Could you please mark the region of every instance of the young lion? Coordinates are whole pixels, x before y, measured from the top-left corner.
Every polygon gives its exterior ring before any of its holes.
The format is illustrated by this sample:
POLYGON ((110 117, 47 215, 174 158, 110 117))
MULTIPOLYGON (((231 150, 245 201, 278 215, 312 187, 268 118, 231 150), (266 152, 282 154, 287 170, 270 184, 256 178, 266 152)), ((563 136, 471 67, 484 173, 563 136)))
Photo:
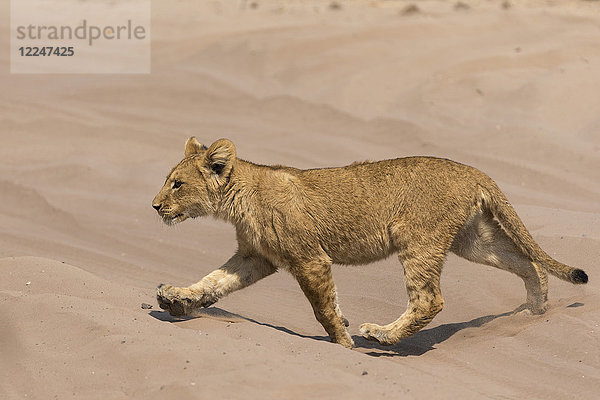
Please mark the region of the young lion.
POLYGON ((440 275, 447 251, 451 251, 469 260, 513 272, 524 280, 528 300, 520 307, 538 315, 547 309, 547 272, 572 283, 581 284, 588 281, 587 273, 554 260, 538 246, 494 181, 477 169, 448 160, 428 157, 413 157, 375 162, 356 163, 345 167, 303 170, 282 166, 257 165, 237 158, 233 142, 221 138, 207 149, 193 137, 186 141, 185 157, 169 174, 163 187, 153 201, 153 206, 168 225, 211 214, 235 225, 239 249, 223 266, 189 287, 182 288, 161 284, 156 291, 159 306, 175 316, 183 316, 200 307, 208 307, 231 292, 241 289, 283 268, 294 276, 311 304, 316 317, 334 342, 349 348, 354 344, 346 329, 347 323, 339 308, 331 270, 331 264, 364 264, 385 258, 395 252, 403 266, 409 299, 407 310, 395 321, 385 326, 367 323, 360 325, 360 333, 367 338, 389 346, 419 331, 441 311, 444 303, 440 289, 440 275))

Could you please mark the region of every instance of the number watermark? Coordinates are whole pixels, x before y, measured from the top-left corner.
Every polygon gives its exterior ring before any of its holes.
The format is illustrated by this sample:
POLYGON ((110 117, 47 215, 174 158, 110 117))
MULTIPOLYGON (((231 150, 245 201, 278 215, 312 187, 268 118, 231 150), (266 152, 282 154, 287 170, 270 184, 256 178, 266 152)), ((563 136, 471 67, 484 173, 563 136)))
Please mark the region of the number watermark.
POLYGON ((11 37, 10 56, 12 73, 150 73, 150 0, 96 0, 92 1, 70 0, 11 0, 11 37))

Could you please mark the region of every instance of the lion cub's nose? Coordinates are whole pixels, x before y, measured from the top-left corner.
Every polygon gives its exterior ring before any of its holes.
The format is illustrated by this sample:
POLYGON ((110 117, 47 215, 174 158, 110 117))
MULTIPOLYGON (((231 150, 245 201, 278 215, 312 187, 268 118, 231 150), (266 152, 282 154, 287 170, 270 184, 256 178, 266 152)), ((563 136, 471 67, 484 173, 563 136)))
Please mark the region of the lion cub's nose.
POLYGON ((152 206, 155 210, 159 211, 162 205, 163 204, 153 204, 152 206))

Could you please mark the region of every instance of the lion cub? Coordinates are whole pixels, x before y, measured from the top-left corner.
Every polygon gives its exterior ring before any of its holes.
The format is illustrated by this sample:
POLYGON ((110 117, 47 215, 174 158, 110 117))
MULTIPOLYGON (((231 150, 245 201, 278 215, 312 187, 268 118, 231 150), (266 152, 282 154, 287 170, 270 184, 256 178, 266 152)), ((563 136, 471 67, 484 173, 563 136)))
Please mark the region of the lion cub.
POLYGON ((388 346, 412 335, 429 323, 444 305, 440 287, 440 275, 446 254, 450 251, 469 260, 513 272, 524 280, 528 298, 522 308, 535 313, 544 313, 547 300, 547 272, 575 284, 587 283, 588 278, 585 272, 554 260, 538 246, 494 181, 477 169, 448 160, 429 157, 413 157, 375 162, 356 163, 346 167, 304 170, 281 166, 258 165, 237 158, 233 142, 222 138, 206 148, 193 137, 186 141, 185 157, 169 174, 163 187, 152 204, 166 224, 175 224, 190 218, 212 215, 232 223, 236 229, 239 249, 223 266, 189 287, 181 288, 161 284, 156 291, 159 306, 175 316, 183 316, 200 307, 208 307, 231 292, 244 288, 282 268, 294 276, 311 304, 316 317, 334 342, 351 349, 353 341, 346 329, 347 322, 340 310, 331 271, 331 264, 364 264, 385 258, 395 252, 403 266, 409 301, 406 311, 395 321, 385 326, 369 323, 360 325, 360 333, 367 338, 388 346))

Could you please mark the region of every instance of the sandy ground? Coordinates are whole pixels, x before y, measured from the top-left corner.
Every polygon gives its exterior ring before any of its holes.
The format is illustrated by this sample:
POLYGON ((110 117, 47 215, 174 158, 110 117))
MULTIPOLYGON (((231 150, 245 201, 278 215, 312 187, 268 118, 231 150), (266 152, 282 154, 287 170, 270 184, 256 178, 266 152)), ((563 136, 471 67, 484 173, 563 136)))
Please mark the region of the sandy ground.
POLYGON ((539 2, 463 1, 459 5, 451 1, 178 1, 153 3, 152 75, 12 75, 8 73, 8 1, 1 1, 0 137, 0 399, 153 399, 304 399, 425 398, 444 399, 595 399, 600 385, 600 130, 600 4, 583 1, 539 2), (357 337, 360 322, 388 323, 400 315, 406 303, 401 267, 395 258, 362 267, 333 267, 341 304, 358 347, 352 351, 330 343, 295 281, 283 271, 221 301, 198 318, 176 322, 157 307, 153 291, 159 282, 188 286, 229 258, 236 246, 232 226, 212 219, 189 221, 172 229, 163 225, 149 205, 168 171, 182 157, 184 140, 194 134, 207 143, 224 136, 234 140, 239 157, 265 164, 286 164, 303 168, 344 165, 353 161, 417 155, 442 156, 479 167, 499 183, 536 239, 553 257, 589 272, 590 284, 580 287, 550 278, 550 310, 543 316, 510 315, 526 296, 522 283, 516 276, 449 256, 441 282, 447 306, 425 330, 391 348, 376 345, 357 337), (152 310, 141 309, 141 302, 155 305, 152 310))

